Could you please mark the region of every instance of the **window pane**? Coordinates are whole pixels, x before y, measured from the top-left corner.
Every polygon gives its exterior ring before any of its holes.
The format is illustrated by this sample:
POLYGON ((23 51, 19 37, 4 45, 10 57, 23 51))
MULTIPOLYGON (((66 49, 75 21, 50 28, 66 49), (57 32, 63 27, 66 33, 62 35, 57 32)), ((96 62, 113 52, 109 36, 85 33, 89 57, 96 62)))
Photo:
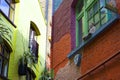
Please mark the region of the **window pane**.
POLYGON ((99 21, 96 25, 95 23, 96 30, 100 28, 100 23, 99 21))
POLYGON ((8 62, 5 58, 4 60, 3 67, 2 71, 3 70, 2 72, 3 76, 7 77, 8 71, 8 62))
POLYGON ((79 21, 79 29, 78 27, 79 32, 79 36, 78 36, 80 44, 82 41, 82 34, 83 30, 82 32, 83 22, 82 24, 83 19, 81 18, 79 21))
POLYGON ((9 54, 5 49, 4 51, 4 57, 8 59, 9 59, 9 54))
POLYGON ((103 7, 105 4, 105 0, 100 0, 100 7, 103 7))
POLYGON ((2 65, 2 57, 0 55, 0 73, 1 75, 2 65))
POLYGON ((78 7, 78 12, 80 13, 82 11, 84 4, 84 0, 81 0, 81 1, 78 7))
POLYGON ((9 16, 9 8, 10 8, 6 1, 5 0, 1 0, 0 7, 0 9, 4 12, 6 16, 9 16))
POLYGON ((99 7, 99 2, 97 2, 96 4, 95 2, 94 9, 94 13, 98 11, 99 7))
POLYGON ((96 24, 99 22, 100 18, 99 13, 97 12, 94 17, 95 21, 95 25, 96 24))
POLYGON ((88 18, 93 17, 91 16, 95 13, 93 13, 93 8, 91 8, 88 12, 88 18))
POLYGON ((107 17, 105 16, 107 16, 106 12, 107 14, 107 9, 103 8, 101 10, 101 23, 102 25, 107 22, 107 17))

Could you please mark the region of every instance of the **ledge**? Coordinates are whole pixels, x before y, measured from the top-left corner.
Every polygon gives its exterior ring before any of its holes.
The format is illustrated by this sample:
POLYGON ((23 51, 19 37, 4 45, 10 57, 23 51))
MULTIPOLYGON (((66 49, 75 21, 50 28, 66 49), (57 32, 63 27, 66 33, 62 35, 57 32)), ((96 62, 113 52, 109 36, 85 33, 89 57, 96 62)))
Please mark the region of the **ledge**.
POLYGON ((103 25, 102 25, 100 29, 98 30, 93 34, 92 34, 90 38, 81 44, 76 48, 70 52, 67 56, 69 59, 73 56, 79 51, 87 44, 89 43, 101 33, 107 28, 113 24, 113 22, 114 22, 119 19, 120 19, 120 17, 117 13, 116 16, 115 16, 109 21, 103 25))

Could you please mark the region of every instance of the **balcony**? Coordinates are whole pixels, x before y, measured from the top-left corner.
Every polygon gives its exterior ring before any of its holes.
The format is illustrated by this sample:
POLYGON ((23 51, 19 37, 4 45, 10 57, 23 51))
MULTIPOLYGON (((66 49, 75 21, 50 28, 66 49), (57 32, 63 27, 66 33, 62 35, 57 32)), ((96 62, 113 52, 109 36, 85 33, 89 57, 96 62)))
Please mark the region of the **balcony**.
POLYGON ((0 33, 1 38, 0 39, 2 39, 4 42, 4 44, 5 42, 11 52, 13 49, 12 50, 13 42, 13 37, 14 31, 16 27, 13 23, 14 22, 10 21, 10 20, 0 9, 0 27, 1 35, 0 33))

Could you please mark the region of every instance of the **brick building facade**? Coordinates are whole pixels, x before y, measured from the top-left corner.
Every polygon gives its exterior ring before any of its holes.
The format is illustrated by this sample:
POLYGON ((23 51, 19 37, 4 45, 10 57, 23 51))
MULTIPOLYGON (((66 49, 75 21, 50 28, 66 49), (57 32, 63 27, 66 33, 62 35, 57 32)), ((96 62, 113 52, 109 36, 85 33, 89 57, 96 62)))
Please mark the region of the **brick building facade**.
MULTIPOLYGON (((103 23, 102 28, 100 28, 88 39, 81 44, 77 44, 80 42, 77 42, 78 37, 76 31, 77 33, 78 29, 76 29, 77 24, 76 21, 76 10, 75 12, 76 6, 79 2, 79 0, 64 0, 55 13, 54 12, 53 18, 52 37, 52 43, 51 52, 52 50, 51 59, 51 67, 54 69, 55 79, 56 80, 80 80, 119 80, 120 78, 120 69, 119 71, 120 63, 119 65, 120 61, 120 34, 119 36, 120 30, 120 22, 119 18, 120 10, 120 5, 119 7, 120 2, 119 0, 115 0, 116 2, 117 12, 115 12, 115 16, 112 18, 104 24, 103 23), (79 66, 75 65, 74 60, 74 58, 76 54, 81 54, 81 56, 79 60, 80 61, 79 66)), ((92 1, 94 2, 94 0, 90 0, 92 1)), ((109 0, 105 0, 106 2, 109 0)), ((89 0, 87 0, 87 1, 91 1, 89 0)), ((95 0, 97 2, 98 0, 95 0)), ((99 1, 103 1, 101 0, 99 0, 99 1)))

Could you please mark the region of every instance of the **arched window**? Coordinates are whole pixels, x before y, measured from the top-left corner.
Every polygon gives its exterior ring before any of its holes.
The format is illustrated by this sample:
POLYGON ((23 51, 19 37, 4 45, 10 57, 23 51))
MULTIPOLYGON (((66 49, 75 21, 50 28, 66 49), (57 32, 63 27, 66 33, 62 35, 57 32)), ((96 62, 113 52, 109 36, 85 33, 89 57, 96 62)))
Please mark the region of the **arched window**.
POLYGON ((38 52, 39 44, 37 42, 37 36, 40 35, 39 29, 37 27, 35 23, 31 21, 30 26, 29 40, 29 47, 32 54, 33 55, 37 58, 38 56, 38 52))

